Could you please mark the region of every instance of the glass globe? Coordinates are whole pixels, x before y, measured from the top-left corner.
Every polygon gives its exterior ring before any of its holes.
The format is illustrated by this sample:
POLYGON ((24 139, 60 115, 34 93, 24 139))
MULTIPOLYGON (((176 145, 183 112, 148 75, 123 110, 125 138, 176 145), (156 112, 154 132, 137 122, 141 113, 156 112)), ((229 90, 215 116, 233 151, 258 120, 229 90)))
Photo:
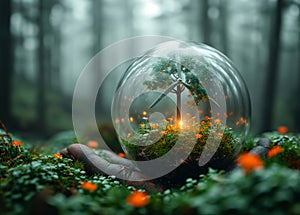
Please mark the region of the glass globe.
POLYGON ((128 68, 120 80, 112 103, 112 119, 122 147, 129 158, 136 161, 149 161, 159 158, 172 149, 176 150, 173 157, 163 161, 173 169, 165 177, 173 183, 183 181, 188 177, 197 176, 205 171, 210 167, 220 169, 225 169, 229 168, 243 144, 250 125, 250 102, 248 92, 245 84, 237 70, 229 59, 219 51, 207 45, 177 41, 170 41, 158 45, 133 62, 128 68), (181 153, 187 155, 181 157, 181 153))

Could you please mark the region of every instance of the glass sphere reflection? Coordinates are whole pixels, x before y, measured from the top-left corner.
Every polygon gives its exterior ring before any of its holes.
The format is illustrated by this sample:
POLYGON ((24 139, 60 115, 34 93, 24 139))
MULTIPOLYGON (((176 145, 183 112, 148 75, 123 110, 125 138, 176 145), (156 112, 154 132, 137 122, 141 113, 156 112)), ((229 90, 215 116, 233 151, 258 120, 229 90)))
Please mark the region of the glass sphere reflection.
MULTIPOLYGON (((243 80, 230 60, 216 49, 203 44, 189 43, 178 41, 170 41, 161 44, 150 50, 131 64, 126 71, 120 81, 114 97, 112 108, 112 118, 122 147, 129 157, 135 160, 151 160, 160 157, 174 146, 179 138, 183 139, 190 151, 189 157, 180 163, 188 166, 183 168, 188 170, 183 174, 185 178, 201 172, 200 166, 222 168, 232 161, 241 148, 250 125, 250 102, 248 92, 243 80), (188 168, 192 166, 192 171, 188 168), (203 153, 207 154, 201 157, 203 153)), ((170 161, 170 165, 178 165, 178 162, 170 161)))

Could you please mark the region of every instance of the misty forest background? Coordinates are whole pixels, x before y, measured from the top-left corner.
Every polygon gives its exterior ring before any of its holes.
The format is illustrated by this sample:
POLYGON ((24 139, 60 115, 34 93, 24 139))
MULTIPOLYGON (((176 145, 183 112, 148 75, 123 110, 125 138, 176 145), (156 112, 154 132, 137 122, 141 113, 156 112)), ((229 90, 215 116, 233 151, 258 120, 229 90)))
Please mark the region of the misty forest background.
MULTIPOLYGON (((46 138, 60 131, 72 129, 72 96, 76 81, 84 67, 95 54, 105 47, 122 39, 134 36, 153 35, 167 35, 181 40, 201 42, 211 45, 224 53, 233 61, 245 80, 249 90, 252 103, 252 118, 251 133, 256 134, 274 129, 278 126, 285 125, 293 132, 300 132, 300 0, 294 0, 167 0, 6 0, 0 0, 0 119, 6 124, 10 131, 15 131, 22 135, 36 136, 40 138, 46 138)), ((103 106, 98 112, 108 110, 111 97, 110 93, 99 93, 97 100, 103 106)), ((107 92, 112 92, 119 76, 115 76, 107 81, 107 92)))

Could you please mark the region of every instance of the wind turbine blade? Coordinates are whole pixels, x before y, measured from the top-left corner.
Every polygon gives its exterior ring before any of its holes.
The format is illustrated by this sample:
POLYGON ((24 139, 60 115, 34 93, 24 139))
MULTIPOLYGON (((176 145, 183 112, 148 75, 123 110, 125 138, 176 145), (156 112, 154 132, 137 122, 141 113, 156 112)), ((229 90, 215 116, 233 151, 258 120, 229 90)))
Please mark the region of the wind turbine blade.
POLYGON ((169 93, 170 93, 179 82, 180 81, 177 81, 175 82, 168 87, 153 103, 149 106, 150 110, 152 108, 158 103, 169 93))
POLYGON ((220 106, 217 102, 217 101, 212 98, 208 96, 209 100, 211 100, 216 106, 220 108, 220 106))
MULTIPOLYGON (((212 98, 208 96, 208 99, 212 101, 217 107, 221 107, 220 106, 217 102, 217 101, 212 98)), ((187 84, 188 83, 181 82, 187 89, 191 89, 193 87, 191 85, 187 84)))

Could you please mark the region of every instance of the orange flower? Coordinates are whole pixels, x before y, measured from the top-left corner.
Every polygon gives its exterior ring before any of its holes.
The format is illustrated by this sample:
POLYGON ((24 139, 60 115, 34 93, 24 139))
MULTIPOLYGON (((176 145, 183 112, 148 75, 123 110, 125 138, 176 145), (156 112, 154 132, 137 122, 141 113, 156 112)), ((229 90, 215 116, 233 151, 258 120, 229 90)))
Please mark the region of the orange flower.
POLYGON ((256 154, 244 153, 238 157, 237 162, 241 167, 246 174, 247 174, 254 170, 258 170, 263 168, 263 163, 260 157, 257 155, 256 154))
POLYGON ((167 134, 169 132, 165 131, 161 131, 160 134, 163 135, 167 134))
POLYGON ((87 146, 91 148, 97 148, 98 146, 98 142, 93 140, 89 140, 91 141, 88 141, 87 146))
POLYGON ((240 123, 242 124, 246 124, 247 121, 245 121, 247 120, 242 117, 240 117, 240 123))
POLYGON ((217 133, 216 136, 220 138, 224 137, 223 136, 223 134, 221 133, 217 133))
POLYGON ((81 187, 86 190, 93 191, 95 191, 97 188, 97 184, 96 184, 89 182, 83 182, 85 183, 81 184, 81 187))
POLYGON ((126 199, 127 204, 128 204, 134 207, 142 207, 146 205, 150 202, 150 198, 147 195, 147 193, 138 191, 135 191, 135 192, 129 195, 126 199))
POLYGON ((278 133, 280 134, 284 134, 288 132, 288 128, 285 126, 279 126, 277 129, 278 133))
POLYGON ((12 145, 16 147, 19 146, 23 145, 22 144, 21 141, 12 141, 12 145))
POLYGON ((215 120, 215 124, 220 124, 221 122, 221 120, 219 118, 215 120))
POLYGON ((200 134, 196 134, 196 138, 199 139, 203 138, 202 137, 202 135, 200 134))
POLYGON ((63 156, 59 153, 55 154, 54 153, 54 158, 59 159, 63 158, 61 157, 63 156))
POLYGON ((118 156, 124 158, 125 156, 125 154, 123 153, 118 153, 118 156))
POLYGON ((204 118, 207 120, 211 120, 212 118, 206 115, 204 118))
POLYGON ((268 151, 267 156, 269 158, 273 157, 282 152, 282 147, 280 146, 274 146, 268 151))

